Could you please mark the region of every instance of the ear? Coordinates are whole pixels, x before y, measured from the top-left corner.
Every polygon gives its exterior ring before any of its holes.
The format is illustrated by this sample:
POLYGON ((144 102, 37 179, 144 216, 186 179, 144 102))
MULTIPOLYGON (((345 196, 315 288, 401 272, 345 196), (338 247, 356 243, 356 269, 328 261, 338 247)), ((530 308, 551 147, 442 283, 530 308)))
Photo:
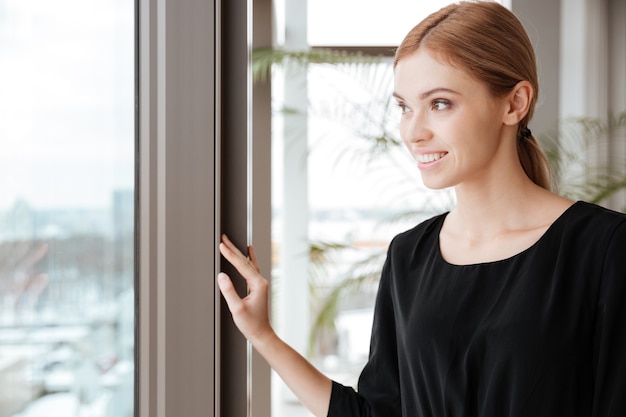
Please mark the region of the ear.
POLYGON ((527 81, 519 81, 506 97, 506 103, 505 114, 502 122, 507 125, 516 125, 528 114, 534 93, 532 85, 527 81))

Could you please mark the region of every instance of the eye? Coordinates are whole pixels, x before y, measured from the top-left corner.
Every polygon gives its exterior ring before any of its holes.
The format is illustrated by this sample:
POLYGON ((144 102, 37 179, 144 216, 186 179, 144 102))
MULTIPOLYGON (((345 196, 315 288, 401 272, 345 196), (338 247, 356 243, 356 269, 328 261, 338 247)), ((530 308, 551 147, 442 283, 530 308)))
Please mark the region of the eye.
POLYGON ((436 111, 440 111, 445 110, 451 106, 451 104, 448 100, 442 99, 436 99, 431 102, 431 109, 436 111))
POLYGON ((397 106, 400 110, 403 115, 409 112, 410 110, 410 109, 406 104, 402 103, 397 103, 397 106))

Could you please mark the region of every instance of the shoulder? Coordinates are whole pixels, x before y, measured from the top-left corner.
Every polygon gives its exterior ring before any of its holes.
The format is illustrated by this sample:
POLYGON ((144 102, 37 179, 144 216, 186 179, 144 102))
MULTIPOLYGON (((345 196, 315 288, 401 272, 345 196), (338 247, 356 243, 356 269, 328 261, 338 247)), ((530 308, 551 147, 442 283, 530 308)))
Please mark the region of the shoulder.
POLYGON ((436 258, 438 249, 438 238, 442 223, 447 213, 434 216, 423 221, 414 227, 396 235, 392 240, 388 248, 386 259, 383 267, 381 285, 389 280, 396 281, 398 277, 403 277, 407 276, 406 272, 415 267, 416 265, 436 258))
POLYGON ((416 249, 424 244, 430 247, 437 241, 443 221, 448 213, 445 213, 436 215, 423 221, 414 227, 395 236, 391 242, 389 249, 389 254, 392 255, 414 253, 416 249))
POLYGON ((626 234, 626 214, 620 213, 595 204, 579 201, 573 205, 566 220, 566 232, 570 234, 574 235, 587 239, 587 244, 596 239, 604 241, 608 241, 616 234, 626 234))
POLYGON ((579 201, 569 211, 563 226, 563 233, 560 240, 560 247, 565 260, 581 270, 590 271, 597 267, 596 271, 619 271, 618 275, 623 275, 626 270, 626 222, 626 215, 597 205, 579 201))
POLYGON ((595 218, 607 220, 607 221, 622 222, 626 219, 626 214, 618 212, 596 204, 590 203, 583 201, 577 201, 572 208, 574 208, 574 216, 582 218, 595 218))

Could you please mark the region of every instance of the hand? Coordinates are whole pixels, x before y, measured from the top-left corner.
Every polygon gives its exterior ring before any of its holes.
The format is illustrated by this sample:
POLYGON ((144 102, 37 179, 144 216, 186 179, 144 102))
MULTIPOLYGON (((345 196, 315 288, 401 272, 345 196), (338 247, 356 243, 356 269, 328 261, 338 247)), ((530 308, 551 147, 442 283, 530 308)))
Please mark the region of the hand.
POLYGON ((269 284, 261 275, 253 247, 248 247, 248 257, 241 253, 224 234, 219 247, 222 255, 233 265, 246 281, 249 291, 247 296, 243 298, 239 297, 229 277, 223 273, 219 273, 217 279, 219 287, 225 299, 233 317, 235 323, 244 336, 251 341, 256 350, 266 359, 268 363, 283 379, 305 406, 317 416, 327 416, 332 388, 332 381, 317 370, 302 356, 278 337, 271 327, 268 314, 268 306, 269 284))
POLYGON ((269 296, 269 282, 261 276, 260 271, 254 250, 252 246, 248 247, 248 258, 242 253, 224 234, 219 246, 220 252, 237 270, 246 281, 248 288, 248 295, 243 298, 239 297, 229 277, 224 273, 219 273, 217 279, 219 287, 226 301, 235 323, 243 335, 252 342, 259 340, 273 333, 269 320, 268 302, 269 296))

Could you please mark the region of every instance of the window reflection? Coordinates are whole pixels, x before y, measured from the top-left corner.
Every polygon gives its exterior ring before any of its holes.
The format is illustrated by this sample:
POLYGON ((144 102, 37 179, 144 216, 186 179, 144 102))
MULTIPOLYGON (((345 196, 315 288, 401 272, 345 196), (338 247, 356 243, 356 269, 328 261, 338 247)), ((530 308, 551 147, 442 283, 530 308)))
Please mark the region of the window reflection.
POLYGON ((134 297, 133 293, 134 183, 134 55, 133 1, 111 0, 101 2, 25 0, 0 0, 0 176, 3 182, 0 197, 0 387, 0 417, 87 416, 94 417, 133 416, 134 297))

